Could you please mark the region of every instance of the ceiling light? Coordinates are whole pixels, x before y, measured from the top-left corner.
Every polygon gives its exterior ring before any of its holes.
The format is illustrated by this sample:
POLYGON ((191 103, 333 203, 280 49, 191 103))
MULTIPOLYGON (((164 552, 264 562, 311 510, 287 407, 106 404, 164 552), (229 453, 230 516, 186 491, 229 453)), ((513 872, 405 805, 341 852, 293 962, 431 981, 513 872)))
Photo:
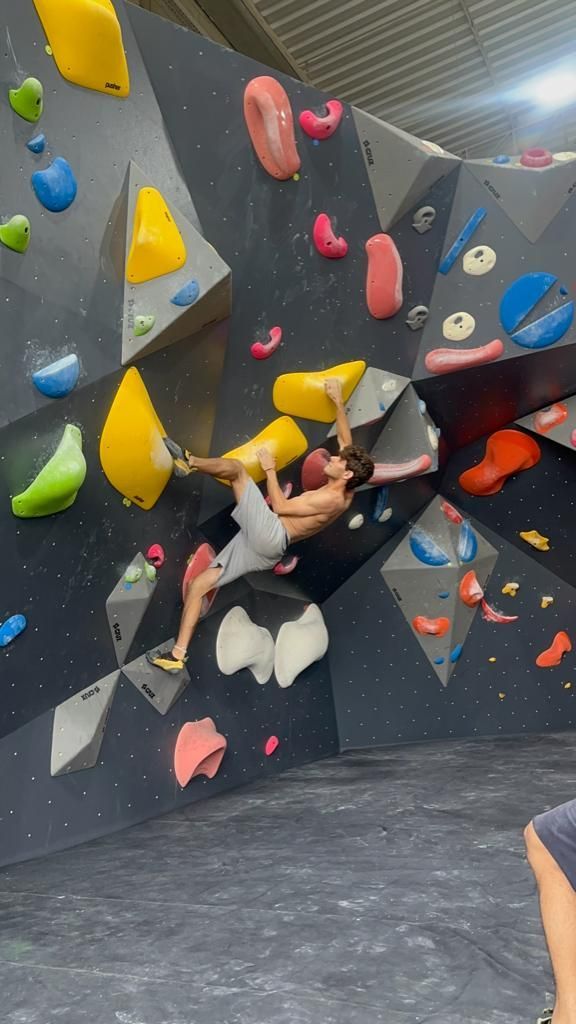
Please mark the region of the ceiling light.
POLYGON ((576 98, 576 72, 566 70, 553 73, 532 80, 526 84, 522 91, 526 98, 542 106, 550 108, 563 106, 572 103, 576 98))

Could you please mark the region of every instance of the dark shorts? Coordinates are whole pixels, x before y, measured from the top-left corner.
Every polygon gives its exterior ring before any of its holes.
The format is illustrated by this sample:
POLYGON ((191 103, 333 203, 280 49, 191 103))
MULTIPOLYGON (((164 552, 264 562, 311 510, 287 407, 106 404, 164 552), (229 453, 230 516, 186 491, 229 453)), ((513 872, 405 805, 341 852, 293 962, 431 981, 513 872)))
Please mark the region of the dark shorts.
POLYGON ((284 555, 289 542, 288 535, 281 521, 268 505, 256 484, 250 479, 231 517, 238 523, 240 530, 232 540, 214 559, 210 567, 222 567, 223 571, 217 583, 218 588, 250 572, 271 569, 284 555))
POLYGON ((538 836, 546 848, 563 872, 576 892, 576 798, 537 816, 533 820, 533 826, 538 836))

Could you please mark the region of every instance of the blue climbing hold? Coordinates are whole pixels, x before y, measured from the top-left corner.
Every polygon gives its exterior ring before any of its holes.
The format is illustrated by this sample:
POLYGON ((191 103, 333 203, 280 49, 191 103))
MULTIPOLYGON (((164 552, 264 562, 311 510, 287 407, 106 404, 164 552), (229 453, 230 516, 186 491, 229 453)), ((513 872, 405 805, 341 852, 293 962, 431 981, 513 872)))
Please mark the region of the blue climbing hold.
POLYGON ((320 144, 320 140, 316 139, 313 139, 312 141, 312 145, 315 146, 319 146, 320 144))
POLYGON ((52 363, 33 373, 32 378, 34 384, 43 395, 53 398, 60 398, 69 394, 78 383, 80 368, 76 354, 70 354, 52 363))
POLYGON ((192 279, 180 289, 170 300, 172 304, 183 307, 188 306, 197 301, 200 291, 199 285, 196 279, 192 279))
POLYGON ((462 653, 463 648, 463 644, 460 643, 455 646, 450 655, 450 660, 453 664, 459 659, 462 653))
POLYGON ((438 598, 442 599, 446 599, 450 597, 450 592, 448 591, 442 591, 437 594, 438 598))
POLYGON ((560 286, 559 291, 560 295, 565 296, 568 294, 568 291, 566 287, 564 286, 560 286))
POLYGON ((440 665, 444 664, 445 660, 443 657, 438 657, 434 659, 434 664, 436 665, 440 665))
POLYGON ((388 506, 389 488, 384 486, 377 490, 375 503, 372 515, 372 522, 380 522, 382 517, 388 506))
POLYGON ((418 406, 420 414, 423 415, 426 413, 427 407, 426 403, 424 400, 420 399, 418 401, 418 406))
POLYGON ((504 293, 500 305, 500 319, 503 327, 510 335, 516 330, 524 319, 535 307, 557 281, 557 277, 552 274, 540 272, 526 274, 515 280, 504 293))
POLYGON ((46 145, 46 138, 43 132, 28 141, 26 145, 29 150, 34 153, 37 154, 43 153, 46 145))
POLYGON ((386 412, 386 408, 385 404, 381 401, 379 401, 379 408, 382 413, 386 412))
POLYGON ((27 625, 27 620, 25 616, 21 614, 10 616, 0 627, 0 647, 5 647, 10 643, 26 629, 27 625))
POLYGON ((509 155, 498 155, 491 160, 495 164, 501 164, 499 165, 510 163, 511 159, 509 155))
POLYGON ((420 527, 414 527, 411 532, 409 541, 412 552, 418 560, 428 565, 435 566, 445 565, 449 564, 450 560, 448 556, 436 543, 430 535, 420 527))
POLYGON ((572 324, 574 313, 574 302, 568 302, 511 335, 512 340, 521 347, 533 350, 546 348, 554 344, 564 336, 572 324))
POLYGON ((473 561, 476 556, 478 548, 478 544, 476 535, 469 521, 465 519, 460 528, 457 551, 460 562, 467 563, 473 561))
POLYGON ((75 199, 77 192, 77 183, 72 169, 67 161, 61 157, 56 157, 47 169, 37 171, 32 174, 32 186, 37 197, 41 204, 51 212, 61 212, 67 209, 75 199))
POLYGON ((446 275, 453 266, 463 249, 487 214, 487 210, 480 206, 470 217, 462 229, 460 233, 442 260, 439 266, 439 272, 446 275))

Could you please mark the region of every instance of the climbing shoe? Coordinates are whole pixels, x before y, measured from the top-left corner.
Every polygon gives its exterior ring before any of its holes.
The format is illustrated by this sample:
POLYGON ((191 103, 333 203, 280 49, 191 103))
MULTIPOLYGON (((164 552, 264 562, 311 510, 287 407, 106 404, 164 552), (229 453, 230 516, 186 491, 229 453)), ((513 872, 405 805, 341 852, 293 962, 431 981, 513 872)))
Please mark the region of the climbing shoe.
POLYGON ((544 1009, 537 1020, 537 1024, 551 1024, 553 1012, 553 1009, 544 1009))
POLYGON ((187 449, 183 449, 179 444, 168 437, 164 437, 163 441, 166 447, 173 459, 174 465, 173 474, 179 478, 186 477, 194 470, 189 464, 188 460, 192 455, 187 449))
POLYGON ((151 665, 168 673, 176 673, 183 670, 187 659, 185 658, 181 659, 177 658, 169 651, 163 651, 157 650, 146 653, 146 659, 151 665))

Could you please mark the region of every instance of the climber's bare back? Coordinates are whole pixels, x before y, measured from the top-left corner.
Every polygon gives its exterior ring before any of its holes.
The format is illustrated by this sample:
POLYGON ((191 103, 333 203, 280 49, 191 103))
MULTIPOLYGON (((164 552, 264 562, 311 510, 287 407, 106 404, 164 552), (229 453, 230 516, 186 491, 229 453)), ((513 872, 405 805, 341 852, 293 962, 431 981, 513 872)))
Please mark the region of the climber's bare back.
POLYGON ((328 484, 313 492, 313 500, 318 509, 306 516, 291 516, 287 514, 279 514, 279 517, 287 532, 291 542, 306 539, 316 534, 331 524, 350 508, 353 498, 353 492, 335 493, 332 487, 328 484))

